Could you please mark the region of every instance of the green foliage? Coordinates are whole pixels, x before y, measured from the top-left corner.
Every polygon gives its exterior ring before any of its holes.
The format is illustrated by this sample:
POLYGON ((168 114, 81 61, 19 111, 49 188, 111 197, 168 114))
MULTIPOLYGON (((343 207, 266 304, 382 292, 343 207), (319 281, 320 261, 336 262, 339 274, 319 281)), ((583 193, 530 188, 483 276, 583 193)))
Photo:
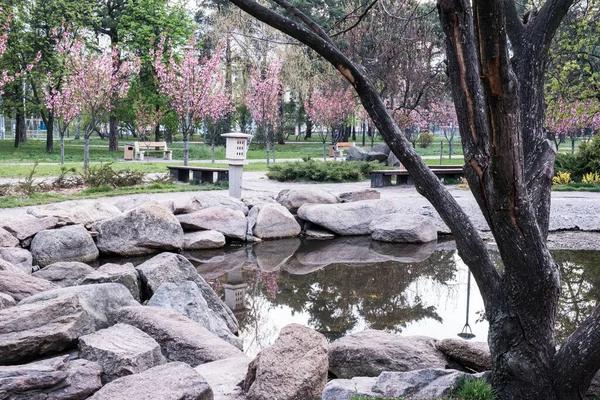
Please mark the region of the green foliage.
POLYGON ((484 378, 474 378, 464 375, 457 381, 455 392, 454 391, 455 396, 462 400, 496 400, 496 395, 495 390, 484 378))
POLYGON ((600 135, 595 135, 590 142, 582 142, 579 148, 579 152, 574 155, 568 154, 559 154, 556 159, 555 166, 555 170, 558 172, 569 172, 575 181, 581 181, 584 175, 591 173, 595 173, 600 172, 600 135))
POLYGON ((270 166, 267 175, 270 179, 274 179, 280 181, 305 181, 328 182, 349 182, 362 180, 367 178, 370 171, 380 167, 380 164, 376 162, 325 162, 309 160, 304 162, 281 163, 270 166))
POLYGON ((144 173, 133 171, 126 169, 115 171, 112 167, 112 163, 102 164, 99 166, 92 166, 86 171, 82 172, 81 177, 83 185, 93 188, 96 188, 104 186, 108 186, 113 188, 134 186, 143 183, 144 173))
POLYGON ((422 148, 426 148, 430 146, 434 141, 435 138, 433 134, 429 132, 423 132, 419 135, 418 139, 419 145, 422 148))
POLYGON ((571 174, 568 172, 557 172, 555 176, 553 177, 552 182, 553 185, 567 185, 573 183, 572 179, 571 178, 571 174))
POLYGON ((111 192, 115 189, 114 188, 108 185, 99 185, 101 186, 87 188, 82 191, 83 194, 87 194, 104 193, 111 192))

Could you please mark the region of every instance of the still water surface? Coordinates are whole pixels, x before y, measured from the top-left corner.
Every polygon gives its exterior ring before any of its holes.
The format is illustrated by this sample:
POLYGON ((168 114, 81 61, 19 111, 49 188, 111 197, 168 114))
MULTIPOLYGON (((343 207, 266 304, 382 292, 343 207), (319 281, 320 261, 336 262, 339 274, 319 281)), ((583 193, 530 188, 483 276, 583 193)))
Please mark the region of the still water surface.
MULTIPOLYGON (((437 338, 454 337, 468 325, 477 340, 486 341, 488 325, 483 314, 483 303, 474 280, 471 281, 467 315, 468 270, 454 249, 444 244, 411 245, 387 244, 373 241, 368 237, 347 237, 324 241, 293 239, 280 240, 210 251, 201 251, 185 254, 235 312, 240 324, 240 333, 246 353, 253 355, 274 342, 283 326, 293 322, 309 326, 322 333, 331 341, 350 333, 370 328, 411 335, 424 335, 437 338)), ((557 326, 559 339, 563 340, 569 332, 589 314, 600 297, 600 251, 554 251, 554 256, 562 271, 563 289, 557 326)))

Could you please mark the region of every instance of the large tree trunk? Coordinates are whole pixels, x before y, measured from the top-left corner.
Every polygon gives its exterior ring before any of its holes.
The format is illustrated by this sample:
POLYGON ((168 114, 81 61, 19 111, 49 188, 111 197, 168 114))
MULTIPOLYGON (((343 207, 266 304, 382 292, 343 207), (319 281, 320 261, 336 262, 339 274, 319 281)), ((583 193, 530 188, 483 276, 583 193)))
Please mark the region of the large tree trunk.
POLYGON ((42 118, 44 122, 46 125, 47 132, 46 139, 46 153, 52 153, 53 151, 53 145, 54 123, 54 117, 52 113, 42 113, 42 118))
POLYGON ((546 0, 538 11, 532 12, 524 26, 512 0, 438 0, 438 8, 446 40, 448 67, 465 156, 465 173, 474 196, 493 234, 502 258, 502 270, 498 271, 477 231, 462 208, 431 172, 393 121, 375 88, 360 69, 344 56, 321 27, 285 0, 272 0, 296 19, 292 20, 251 0, 229 0, 243 10, 309 46, 333 65, 354 87, 370 117, 391 149, 413 177, 417 191, 429 200, 451 231, 456 241, 459 254, 473 274, 481 293, 490 325, 488 338, 493 362, 493 381, 500 399, 581 399, 593 376, 600 366, 600 309, 596 309, 557 351, 554 327, 560 283, 559 271, 546 246, 549 219, 551 182, 555 154, 543 131, 543 82, 546 58, 550 41, 573 0, 546 0), (510 38, 512 54, 509 55, 507 34, 510 38))
POLYGON ((15 133, 15 148, 18 148, 20 143, 25 143, 27 138, 26 131, 26 124, 25 115, 23 110, 18 107, 16 112, 15 133))
POLYGON ((118 121, 116 115, 110 115, 109 120, 109 151, 118 151, 118 121))

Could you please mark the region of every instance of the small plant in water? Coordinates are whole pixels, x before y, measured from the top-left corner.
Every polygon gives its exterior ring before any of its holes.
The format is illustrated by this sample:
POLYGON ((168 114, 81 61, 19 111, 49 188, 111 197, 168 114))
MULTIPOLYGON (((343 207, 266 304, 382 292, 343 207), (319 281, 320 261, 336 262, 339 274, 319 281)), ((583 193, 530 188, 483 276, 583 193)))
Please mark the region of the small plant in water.
POLYGON ((495 390, 484 378, 471 378, 465 375, 463 375, 457 382, 454 394, 458 399, 465 400, 496 400, 496 395, 495 390))

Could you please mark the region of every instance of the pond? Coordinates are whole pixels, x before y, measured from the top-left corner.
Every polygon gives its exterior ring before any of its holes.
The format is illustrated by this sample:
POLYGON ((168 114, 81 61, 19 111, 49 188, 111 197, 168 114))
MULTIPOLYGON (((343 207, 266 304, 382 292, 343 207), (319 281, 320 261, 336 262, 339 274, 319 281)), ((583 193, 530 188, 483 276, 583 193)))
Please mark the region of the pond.
MULTIPOLYGON (((455 337, 459 332, 472 332, 477 341, 486 341, 488 327, 483 311, 483 303, 474 281, 451 243, 432 243, 424 245, 389 244, 373 241, 368 237, 343 237, 324 241, 294 238, 185 254, 233 310, 238 319, 245 352, 252 356, 274 342, 283 326, 293 322, 306 325, 324 334, 330 341, 354 332, 370 328, 411 335, 424 335, 437 338, 455 337)), ((557 330, 558 340, 563 340, 591 311, 600 297, 600 251, 553 251, 554 256, 562 271, 563 293, 560 302, 557 330)))

